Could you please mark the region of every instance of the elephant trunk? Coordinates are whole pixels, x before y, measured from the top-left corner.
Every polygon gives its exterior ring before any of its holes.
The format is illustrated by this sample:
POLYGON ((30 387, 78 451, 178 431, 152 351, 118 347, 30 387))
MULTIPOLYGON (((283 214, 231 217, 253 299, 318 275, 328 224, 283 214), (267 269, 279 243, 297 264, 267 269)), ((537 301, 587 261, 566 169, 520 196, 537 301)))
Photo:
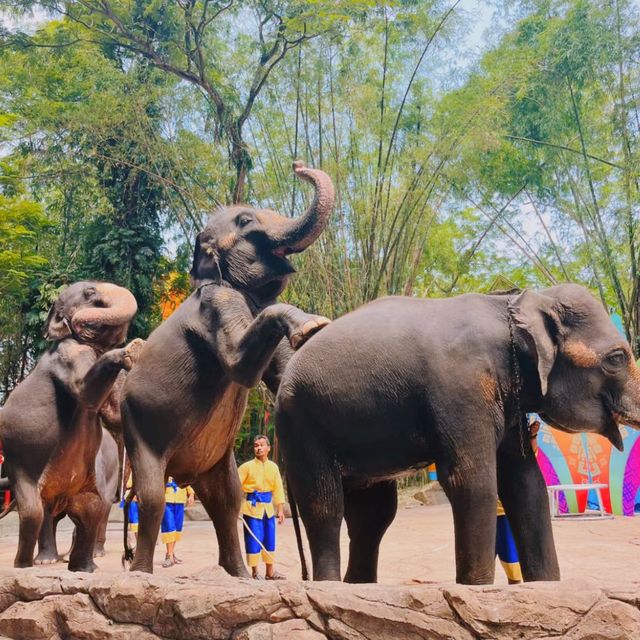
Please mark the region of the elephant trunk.
POLYGON ((277 225, 273 225, 273 230, 270 234, 270 238, 276 248, 274 253, 283 255, 301 252, 314 242, 326 226, 333 206, 335 195, 333 184, 329 176, 321 170, 308 168, 300 161, 296 161, 292 166, 297 177, 313 184, 315 191, 314 200, 303 215, 295 219, 282 218, 277 225))
POLYGON ((95 288, 100 295, 99 306, 83 307, 74 314, 71 320, 73 331, 80 335, 94 332, 96 327, 119 326, 126 326, 137 312, 137 302, 132 293, 125 288, 109 283, 98 283, 95 288))
POLYGON ((629 375, 620 403, 620 414, 616 416, 619 422, 632 427, 636 429, 640 429, 640 370, 633 360, 629 365, 629 375))

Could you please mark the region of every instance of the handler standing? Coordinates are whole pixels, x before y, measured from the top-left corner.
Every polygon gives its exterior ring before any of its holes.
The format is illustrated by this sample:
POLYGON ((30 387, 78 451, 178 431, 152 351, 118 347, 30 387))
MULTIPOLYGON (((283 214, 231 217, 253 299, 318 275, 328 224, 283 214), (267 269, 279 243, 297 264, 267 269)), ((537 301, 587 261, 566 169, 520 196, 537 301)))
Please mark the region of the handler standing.
POLYGON ((181 564, 182 560, 177 557, 174 552, 175 546, 177 542, 181 537, 184 519, 185 504, 191 505, 194 502, 195 496, 193 489, 189 486, 181 489, 170 475, 166 484, 165 495, 165 509, 161 525, 161 535, 163 543, 166 545, 166 555, 162 567, 167 568, 177 564, 181 564))
POLYGON ((253 579, 263 579, 257 570, 261 555, 266 567, 266 580, 285 580, 285 576, 275 571, 274 558, 276 543, 276 532, 275 519, 280 525, 284 520, 284 489, 278 466, 268 458, 271 449, 268 437, 261 434, 254 437, 254 459, 243 464, 238 469, 243 492, 245 496, 241 511, 245 524, 244 538, 248 564, 251 568, 253 579))

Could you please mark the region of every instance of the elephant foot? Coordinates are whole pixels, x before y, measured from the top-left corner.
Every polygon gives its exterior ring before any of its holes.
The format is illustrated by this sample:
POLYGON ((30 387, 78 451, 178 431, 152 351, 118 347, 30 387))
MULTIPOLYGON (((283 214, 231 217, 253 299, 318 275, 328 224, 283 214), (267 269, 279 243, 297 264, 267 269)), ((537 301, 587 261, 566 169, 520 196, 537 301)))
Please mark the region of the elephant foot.
POLYGON ((325 317, 317 316, 316 317, 304 323, 299 331, 290 336, 290 341, 291 347, 295 350, 299 349, 305 342, 321 329, 331 323, 331 320, 325 317))
POLYGON ((100 546, 95 548, 93 556, 94 558, 99 557, 104 557, 106 554, 106 552, 103 545, 100 546))
POLYGON ((129 343, 124 349, 125 353, 123 360, 123 365, 125 370, 130 371, 133 366, 136 362, 145 343, 144 339, 136 338, 129 343))
POLYGON ((227 566, 220 564, 220 565, 228 574, 234 577, 241 578, 251 578, 250 574, 245 567, 244 563, 240 564, 241 565, 227 566))
POLYGON ((33 566, 33 561, 15 561, 14 564, 14 568, 28 568, 33 566))
POLYGON ((58 562, 63 561, 62 557, 56 554, 54 555, 47 553, 39 553, 34 560, 34 565, 47 565, 54 564, 58 562))
POLYGON ((78 572, 82 572, 93 573, 98 567, 92 559, 88 562, 79 562, 69 563, 68 568, 69 571, 78 572))
POLYGON ((152 564, 140 561, 134 561, 130 564, 130 571, 139 571, 151 574, 153 573, 153 568, 152 564))

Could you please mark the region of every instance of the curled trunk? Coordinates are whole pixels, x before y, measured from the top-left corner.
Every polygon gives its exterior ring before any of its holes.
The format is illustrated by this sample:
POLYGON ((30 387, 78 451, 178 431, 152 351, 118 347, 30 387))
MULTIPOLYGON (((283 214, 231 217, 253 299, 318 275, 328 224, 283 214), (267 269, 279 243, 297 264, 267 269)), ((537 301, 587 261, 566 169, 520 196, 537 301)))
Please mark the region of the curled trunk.
POLYGON ((137 303, 134 296, 125 288, 109 283, 100 283, 96 285, 96 289, 100 295, 97 306, 83 307, 74 314, 71 320, 73 331, 86 339, 93 339, 100 329, 108 327, 122 327, 125 334, 129 323, 137 311, 137 303))
POLYGON ((329 176, 321 170, 308 168, 300 161, 296 161, 292 166, 297 177, 311 183, 315 189, 315 193, 313 201, 305 213, 298 218, 292 220, 285 218, 275 228, 271 235, 271 239, 276 247, 276 253, 284 255, 301 252, 316 240, 327 224, 333 205, 335 196, 333 184, 329 176))

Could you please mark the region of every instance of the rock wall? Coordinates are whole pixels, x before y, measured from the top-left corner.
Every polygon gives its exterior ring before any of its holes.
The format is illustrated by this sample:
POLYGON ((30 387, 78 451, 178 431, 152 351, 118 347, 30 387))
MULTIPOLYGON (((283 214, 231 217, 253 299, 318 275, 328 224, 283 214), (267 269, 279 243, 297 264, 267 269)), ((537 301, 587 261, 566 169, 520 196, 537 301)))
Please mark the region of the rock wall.
POLYGON ((76 638, 81 640, 174 638, 184 640, 224 639, 245 640, 308 640, 419 639, 441 640, 562 638, 567 640, 640 639, 640 588, 639 584, 603 588, 589 582, 537 583, 512 587, 468 587, 457 585, 348 585, 339 583, 261 582, 229 578, 221 569, 207 570, 193 576, 174 579, 135 573, 109 574, 75 574, 34 569, 0 572, 0 636, 5 638, 34 639, 76 638))

